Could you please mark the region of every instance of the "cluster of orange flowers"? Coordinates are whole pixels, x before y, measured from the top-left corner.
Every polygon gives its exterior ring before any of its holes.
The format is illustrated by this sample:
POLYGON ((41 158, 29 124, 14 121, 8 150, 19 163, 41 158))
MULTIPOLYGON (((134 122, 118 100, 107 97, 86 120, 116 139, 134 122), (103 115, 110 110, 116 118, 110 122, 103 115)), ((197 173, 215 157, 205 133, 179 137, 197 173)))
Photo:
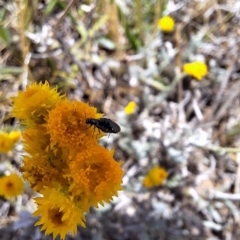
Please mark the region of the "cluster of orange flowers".
POLYGON ((36 198, 36 203, 38 207, 34 215, 41 217, 36 225, 41 225, 46 234, 53 234, 53 239, 59 234, 61 239, 65 238, 66 234, 76 234, 77 230, 77 225, 85 226, 85 220, 84 213, 88 211, 91 206, 97 207, 100 204, 111 201, 113 196, 121 189, 123 172, 121 168, 121 163, 116 162, 113 158, 114 150, 108 150, 98 144, 98 140, 105 134, 86 125, 86 118, 101 118, 102 114, 97 113, 96 108, 92 107, 85 103, 77 101, 69 101, 66 97, 59 94, 56 88, 51 89, 48 83, 40 84, 35 83, 27 87, 25 91, 19 92, 18 96, 12 98, 13 102, 12 115, 21 121, 25 126, 25 130, 22 134, 23 141, 26 154, 23 158, 23 165, 21 170, 23 174, 24 179, 28 181, 31 187, 43 196, 36 198))

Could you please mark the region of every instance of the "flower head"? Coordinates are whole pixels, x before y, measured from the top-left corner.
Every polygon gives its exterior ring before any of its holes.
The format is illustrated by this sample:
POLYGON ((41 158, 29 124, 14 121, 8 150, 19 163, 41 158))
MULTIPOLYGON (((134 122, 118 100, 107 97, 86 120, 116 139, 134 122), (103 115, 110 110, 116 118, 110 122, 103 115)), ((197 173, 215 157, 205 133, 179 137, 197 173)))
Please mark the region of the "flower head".
POLYGON ((84 151, 78 153, 75 158, 70 164, 70 169, 76 188, 72 190, 76 195, 84 193, 90 200, 93 206, 97 206, 98 203, 103 201, 108 202, 111 200, 112 196, 117 195, 117 192, 122 189, 121 183, 122 183, 123 170, 121 168, 121 163, 116 162, 113 158, 114 151, 107 151, 103 146, 96 145, 91 149, 87 149, 84 151))
POLYGON ((98 145, 98 139, 106 135, 96 127, 86 123, 88 118, 99 119, 104 115, 97 112, 96 108, 92 107, 85 103, 77 101, 70 101, 66 98, 60 97, 55 88, 51 90, 47 83, 45 84, 34 84, 28 87, 25 92, 20 92, 18 96, 13 99, 14 103, 12 112, 15 117, 20 119, 26 126, 26 130, 22 133, 24 149, 27 152, 23 158, 23 165, 21 169, 24 179, 27 180, 32 188, 44 196, 35 200, 38 208, 34 215, 40 215, 40 219, 36 225, 42 225, 41 230, 45 230, 46 234, 53 234, 54 239, 59 234, 62 240, 68 233, 75 234, 77 230, 77 225, 84 225, 84 213, 88 211, 91 206, 97 206, 105 201, 107 202, 123 188, 121 187, 123 172, 121 168, 121 163, 116 162, 113 158, 113 150, 110 151, 103 147, 98 145))
POLYGON ((185 73, 197 79, 198 80, 202 80, 203 77, 207 75, 208 71, 207 65, 203 62, 195 61, 196 62, 188 63, 184 64, 183 69, 185 73))
POLYGON ((18 93, 18 96, 12 97, 13 103, 12 111, 12 115, 22 121, 22 123, 28 126, 45 123, 46 119, 48 115, 48 111, 54 107, 56 103, 60 101, 62 98, 56 90, 57 89, 51 89, 47 81, 45 84, 41 83, 39 84, 35 83, 31 85, 27 86, 26 90, 18 93))
POLYGON ((9 133, 5 132, 0 132, 0 153, 6 153, 10 151, 14 148, 14 146, 19 139, 20 139, 21 135, 20 131, 13 131, 9 133))
POLYGON ((136 108, 136 103, 134 101, 130 101, 124 109, 125 113, 129 115, 133 114, 135 112, 136 108))
POLYGON ((3 197, 9 198, 16 197, 22 193, 24 189, 24 183, 22 179, 18 174, 14 173, 11 174, 7 176, 4 176, 0 178, 0 195, 5 196, 3 197))
POLYGON ((143 181, 143 185, 147 188, 148 188, 156 187, 162 184, 166 178, 167 178, 168 174, 166 170, 158 166, 156 166, 151 169, 150 169, 148 173, 145 177, 143 181))
POLYGON ((24 150, 28 153, 28 155, 40 156, 42 157, 48 155, 49 157, 49 153, 51 149, 49 148, 50 142, 50 136, 47 132, 47 130, 45 126, 41 125, 40 126, 36 126, 34 127, 28 128, 22 133, 22 137, 24 146, 24 150))
POLYGON ((23 178, 28 181, 31 187, 36 191, 42 194, 42 190, 46 187, 51 187, 51 188, 60 186, 61 185, 68 185, 68 180, 63 177, 63 169, 66 169, 66 164, 61 160, 63 159, 51 159, 46 157, 36 156, 31 157, 27 156, 25 156, 23 160, 24 164, 21 168, 21 170, 23 173, 23 178))
POLYGON ((90 147, 98 139, 104 135, 100 130, 89 127, 86 123, 86 118, 99 118, 103 116, 103 114, 97 114, 96 108, 92 107, 85 103, 76 101, 70 102, 66 100, 59 103, 53 110, 49 112, 49 118, 47 124, 48 130, 50 134, 52 143, 57 144, 61 147, 74 148, 80 148, 78 147, 83 146, 90 147))
POLYGON ((67 234, 72 234, 72 235, 76 234, 77 230, 77 225, 81 225, 81 226, 85 227, 85 218, 82 210, 80 204, 75 203, 67 196, 63 193, 54 188, 55 189, 45 189, 43 193, 43 197, 36 198, 35 200, 39 208, 32 214, 35 216, 40 216, 40 218, 36 225, 42 225, 41 230, 45 230, 46 235, 53 234, 53 240, 60 234, 60 239, 64 239, 67 234))
POLYGON ((165 16, 161 18, 158 21, 158 27, 164 32, 172 32, 174 29, 175 23, 173 18, 169 16, 165 16))

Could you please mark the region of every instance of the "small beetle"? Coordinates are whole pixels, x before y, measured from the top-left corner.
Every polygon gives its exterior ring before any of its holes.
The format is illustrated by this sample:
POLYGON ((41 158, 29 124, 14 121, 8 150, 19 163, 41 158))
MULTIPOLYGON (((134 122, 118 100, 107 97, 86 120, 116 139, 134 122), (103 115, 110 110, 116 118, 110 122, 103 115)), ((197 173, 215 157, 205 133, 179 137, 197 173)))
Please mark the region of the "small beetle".
MULTIPOLYGON (((116 133, 120 132, 121 129, 119 125, 110 119, 106 118, 101 118, 97 119, 93 118, 87 118, 86 120, 86 124, 90 124, 92 126, 96 127, 103 132, 111 134, 112 133, 116 133)), ((100 131, 99 132, 100 134, 100 131)))

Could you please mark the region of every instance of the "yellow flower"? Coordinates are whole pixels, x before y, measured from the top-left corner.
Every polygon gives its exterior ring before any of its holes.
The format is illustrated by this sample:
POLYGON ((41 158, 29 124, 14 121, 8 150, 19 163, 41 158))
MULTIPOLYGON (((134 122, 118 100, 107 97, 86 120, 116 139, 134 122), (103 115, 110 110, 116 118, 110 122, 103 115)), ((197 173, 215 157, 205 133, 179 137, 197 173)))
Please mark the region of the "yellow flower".
POLYGON ((116 162, 113 158, 114 151, 109 151, 103 147, 98 145, 96 145, 90 149, 87 149, 78 153, 73 161, 71 161, 70 166, 71 175, 73 178, 75 187, 72 191, 73 195, 84 194, 89 200, 93 206, 97 207, 98 203, 102 203, 103 201, 108 202, 112 199, 112 196, 117 195, 118 191, 122 189, 121 182, 122 184, 123 171, 121 168, 121 163, 116 162))
POLYGON ((131 101, 131 103, 130 101, 124 109, 125 113, 129 115, 133 114, 135 112, 136 108, 136 103, 133 101, 131 101))
POLYGON ((28 181, 31 187, 36 191, 40 193, 42 193, 43 189, 46 187, 52 187, 50 188, 61 186, 59 185, 64 185, 68 184, 68 180, 63 177, 63 169, 67 169, 67 165, 61 160, 63 159, 47 159, 46 157, 36 156, 31 157, 27 156, 26 155, 23 159, 24 164, 21 168, 21 172, 23 173, 23 178, 28 181))
POLYGON ((175 23, 173 18, 169 16, 165 16, 161 18, 158 21, 158 27, 164 32, 172 32, 174 29, 175 23))
POLYGON ((39 84, 35 83, 31 85, 27 86, 26 90, 18 93, 18 96, 12 97, 13 103, 12 111, 12 115, 22 121, 22 123, 28 126, 45 123, 48 115, 48 111, 52 109, 58 101, 59 102, 62 98, 56 90, 57 88, 51 89, 47 81, 44 84, 42 83, 39 84))
POLYGON ((24 149, 29 155, 40 156, 42 157, 47 155, 48 156, 51 149, 49 148, 50 142, 50 136, 47 132, 47 128, 45 126, 41 125, 39 126, 31 127, 26 129, 22 134, 22 141, 24 145, 24 149))
POLYGON ((16 142, 20 139, 21 135, 21 132, 19 131, 12 131, 9 133, 9 137, 12 141, 16 142))
POLYGON ((13 149, 16 142, 20 139, 21 135, 20 131, 13 131, 9 133, 5 132, 0 132, 0 153, 6 153, 13 149))
POLYGON ((49 118, 47 124, 48 130, 51 137, 51 141, 53 144, 57 144, 61 147, 74 148, 84 147, 83 146, 89 147, 100 138, 105 135, 97 129, 95 129, 86 124, 86 118, 99 118, 103 116, 103 114, 97 114, 96 108, 92 107, 85 103, 76 101, 70 102, 66 100, 59 103, 53 110, 49 112, 49 118))
POLYGON ((85 217, 80 205, 75 203, 67 196, 61 192, 55 189, 45 189, 44 192, 43 197, 39 197, 35 199, 37 206, 38 204, 38 209, 32 214, 35 216, 40 216, 39 221, 34 225, 42 225, 41 230, 45 230, 45 234, 50 235, 48 234, 53 234, 53 239, 55 239, 59 233, 60 239, 64 239, 67 234, 73 235, 77 233, 77 225, 81 225, 81 226, 85 227, 85 217))
POLYGON ((151 169, 150 169, 148 173, 145 177, 143 181, 143 185, 147 188, 148 188, 156 187, 162 184, 166 178, 167 178, 168 174, 166 170, 158 166, 156 166, 151 169))
POLYGON ((10 198, 15 197, 19 195, 23 192, 24 188, 24 183, 22 179, 18 174, 14 173, 11 174, 7 176, 4 176, 0 178, 0 195, 5 196, 3 197, 10 198))
POLYGON ((188 63, 184 64, 183 69, 185 73, 197 79, 198 80, 202 80, 203 77, 207 75, 208 71, 207 65, 203 62, 195 61, 196 62, 188 63))

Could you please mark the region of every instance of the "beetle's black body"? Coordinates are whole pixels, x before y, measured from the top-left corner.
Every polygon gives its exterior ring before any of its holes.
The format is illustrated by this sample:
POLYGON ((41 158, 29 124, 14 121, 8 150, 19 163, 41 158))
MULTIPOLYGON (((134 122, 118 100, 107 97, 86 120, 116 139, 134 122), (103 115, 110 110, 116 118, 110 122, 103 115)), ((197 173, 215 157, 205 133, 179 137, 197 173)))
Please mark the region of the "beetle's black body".
POLYGON ((92 126, 96 127, 103 132, 108 133, 116 133, 120 132, 121 129, 119 125, 110 119, 106 118, 101 118, 97 119, 93 118, 87 118, 86 120, 86 124, 88 124, 92 126))

